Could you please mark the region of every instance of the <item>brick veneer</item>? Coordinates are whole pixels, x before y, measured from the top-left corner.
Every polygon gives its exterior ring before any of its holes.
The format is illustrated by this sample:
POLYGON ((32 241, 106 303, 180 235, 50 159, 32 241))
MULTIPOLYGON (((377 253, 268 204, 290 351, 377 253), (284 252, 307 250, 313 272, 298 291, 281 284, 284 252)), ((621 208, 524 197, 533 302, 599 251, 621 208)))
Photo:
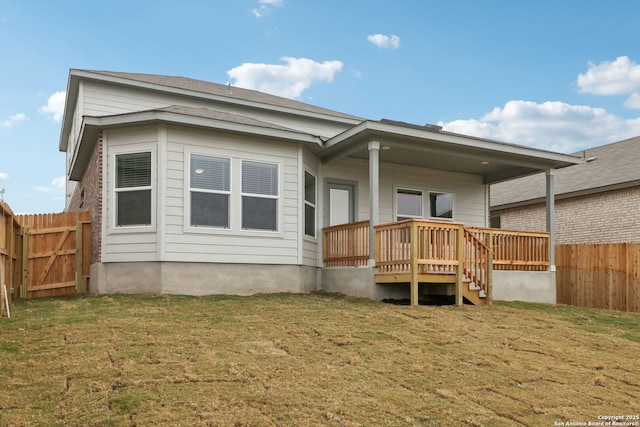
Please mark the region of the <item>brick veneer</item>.
MULTIPOLYGON (((555 205, 556 209, 555 213, 556 243, 607 243, 640 242, 640 187, 632 187, 625 189, 605 192, 563 200, 557 200, 555 205)), ((546 212, 544 202, 534 205, 491 212, 500 215, 501 227, 505 229, 536 231, 546 231, 546 212)))
POLYGON ((97 140, 92 154, 84 174, 80 182, 76 186, 67 209, 69 211, 89 211, 91 215, 91 263, 101 262, 101 255, 100 250, 101 246, 102 192, 102 163, 103 147, 102 134, 100 134, 97 140))

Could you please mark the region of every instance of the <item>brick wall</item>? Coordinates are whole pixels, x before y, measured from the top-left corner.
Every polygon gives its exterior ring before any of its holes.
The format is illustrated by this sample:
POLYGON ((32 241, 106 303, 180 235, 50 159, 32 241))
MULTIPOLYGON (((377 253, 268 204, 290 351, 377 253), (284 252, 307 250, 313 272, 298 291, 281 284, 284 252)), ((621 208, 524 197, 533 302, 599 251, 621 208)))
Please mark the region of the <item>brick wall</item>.
MULTIPOLYGON (((640 242, 640 186, 626 189, 606 192, 563 200, 556 201, 556 219, 555 223, 556 233, 556 243, 607 243, 640 242)), ((546 211, 544 202, 535 205, 493 212, 500 215, 501 223, 501 228, 532 231, 546 231, 546 211)))
POLYGON ((67 209, 69 211, 89 211, 91 215, 91 263, 100 262, 101 258, 100 247, 101 249, 102 189, 102 136, 100 133, 82 180, 76 186, 67 209))

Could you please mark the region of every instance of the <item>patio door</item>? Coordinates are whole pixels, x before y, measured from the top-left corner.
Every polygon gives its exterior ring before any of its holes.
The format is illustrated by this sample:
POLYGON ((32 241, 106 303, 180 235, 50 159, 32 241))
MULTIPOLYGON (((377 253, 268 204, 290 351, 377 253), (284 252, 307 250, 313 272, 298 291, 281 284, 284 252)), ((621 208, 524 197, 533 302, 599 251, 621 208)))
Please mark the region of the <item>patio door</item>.
POLYGON ((326 224, 329 226, 347 223, 354 222, 355 198, 356 187, 354 183, 334 182, 328 181, 326 186, 327 190, 327 196, 328 204, 326 212, 326 224))

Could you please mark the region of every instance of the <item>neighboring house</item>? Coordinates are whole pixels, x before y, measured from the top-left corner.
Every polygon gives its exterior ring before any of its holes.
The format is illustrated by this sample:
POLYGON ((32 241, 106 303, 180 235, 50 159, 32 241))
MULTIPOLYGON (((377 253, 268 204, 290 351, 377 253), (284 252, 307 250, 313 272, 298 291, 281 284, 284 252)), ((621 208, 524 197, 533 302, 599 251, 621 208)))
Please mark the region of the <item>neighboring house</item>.
MULTIPOLYGON (((605 243, 640 242, 640 166, 640 136, 629 139, 589 149, 576 154, 584 158, 584 163, 555 171, 555 221, 556 243, 605 243)), ((546 230, 545 209, 544 173, 491 185, 490 203, 493 225, 506 229, 541 231, 546 230)))
MULTIPOLYGON (((370 219, 374 225, 409 218, 422 218, 485 228, 489 224, 488 184, 580 162, 576 157, 445 132, 436 126, 420 126, 387 120, 373 121, 250 90, 178 77, 99 71, 70 70, 59 149, 67 153, 67 210, 90 210, 92 217, 92 252, 90 290, 97 293, 136 292, 207 294, 219 293, 304 292, 321 289, 359 294, 338 283, 328 283, 332 276, 324 274, 322 230, 325 226, 370 219)), ((364 294, 376 298, 379 293, 364 294)))

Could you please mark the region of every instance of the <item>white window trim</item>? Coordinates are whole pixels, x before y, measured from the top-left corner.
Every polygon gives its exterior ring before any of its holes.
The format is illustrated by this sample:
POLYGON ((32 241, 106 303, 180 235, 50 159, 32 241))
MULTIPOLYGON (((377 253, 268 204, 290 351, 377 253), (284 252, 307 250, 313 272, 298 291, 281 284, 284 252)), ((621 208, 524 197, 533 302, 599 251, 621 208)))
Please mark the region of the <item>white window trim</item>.
POLYGON ((422 200, 422 207, 421 205, 422 212, 422 216, 404 215, 400 215, 407 218, 418 219, 425 219, 425 214, 424 216, 426 206, 425 199, 425 192, 423 189, 415 188, 404 186, 394 186, 394 222, 398 220, 398 216, 400 216, 398 212, 398 192, 403 190, 407 191, 418 192, 421 194, 422 200))
MULTIPOLYGON (((111 198, 110 205, 111 217, 109 234, 141 232, 155 232, 157 228, 157 202, 156 197, 158 184, 157 179, 157 156, 155 144, 134 144, 136 145, 110 148, 108 158, 110 163, 109 172, 111 176, 109 184, 109 193, 111 198), (118 190, 116 187, 116 157, 120 155, 139 153, 151 152, 151 225, 117 226, 117 194, 118 190)), ((149 187, 136 187, 126 189, 131 192, 135 189, 146 189, 149 187)))
POLYGON ((187 151, 185 157, 185 165, 186 165, 184 177, 186 185, 185 210, 186 214, 184 219, 185 223, 185 228, 194 231, 214 230, 217 231, 230 231, 232 228, 232 199, 234 175, 233 176, 234 170, 233 159, 227 156, 223 156, 192 151, 187 151), (193 191, 216 194, 225 194, 229 195, 229 226, 227 227, 203 226, 191 225, 191 195, 193 191), (191 167, 191 159, 192 155, 196 155, 229 160, 229 173, 230 191, 200 189, 191 187, 191 177, 190 173, 191 167))
POLYGON ((310 171, 305 169, 302 177, 303 183, 303 189, 306 185, 306 173, 307 173, 314 177, 314 185, 315 203, 312 204, 306 200, 306 192, 303 193, 303 210, 302 214, 303 232, 303 237, 307 240, 317 242, 318 236, 318 178, 316 174, 310 171), (306 225, 305 221, 306 217, 305 208, 306 206, 310 206, 314 208, 314 231, 315 235, 311 236, 306 234, 306 225))
POLYGON ((427 201, 426 199, 428 217, 430 220, 451 222, 455 221, 456 213, 456 200, 455 193, 448 191, 432 190, 427 191, 427 201), (434 217, 431 216, 431 193, 440 194, 444 194, 451 195, 452 199, 452 218, 448 218, 434 217))
MULTIPOLYGON (((239 153, 231 150, 215 149, 208 150, 201 147, 185 147, 183 159, 184 165, 183 226, 183 233, 188 234, 245 236, 260 236, 278 238, 284 238, 284 202, 283 163, 278 159, 267 156, 257 158, 246 153, 239 153), (230 159, 230 224, 229 228, 207 227, 190 227, 190 179, 189 172, 191 154, 230 159), (278 166, 277 225, 277 231, 249 229, 242 229, 242 195, 246 195, 242 192, 242 161, 270 164, 274 164, 278 166)), ((253 194, 245 194, 253 197, 253 194)))

